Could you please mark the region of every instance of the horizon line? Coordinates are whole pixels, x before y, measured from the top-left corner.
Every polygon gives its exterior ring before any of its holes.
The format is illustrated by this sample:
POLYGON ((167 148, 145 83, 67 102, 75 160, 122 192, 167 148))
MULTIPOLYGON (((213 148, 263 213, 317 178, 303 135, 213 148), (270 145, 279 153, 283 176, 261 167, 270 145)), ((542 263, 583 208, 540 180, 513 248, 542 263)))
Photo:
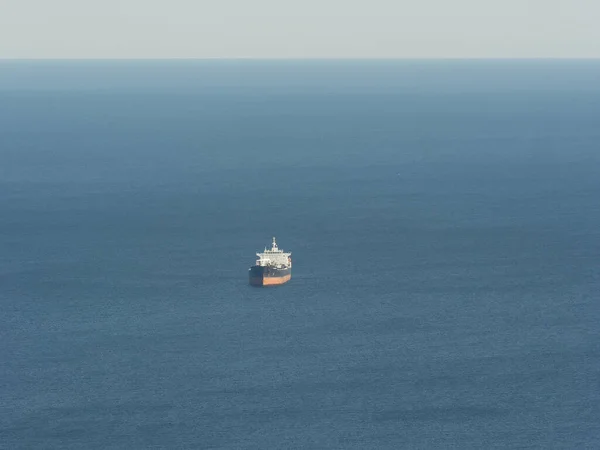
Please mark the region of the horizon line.
POLYGON ((534 56, 530 57, 486 57, 482 56, 466 57, 359 57, 10 57, 8 58, 0 56, 0 61, 271 61, 275 62, 280 61, 391 61, 506 61, 600 61, 600 56, 580 57, 538 57, 534 56))

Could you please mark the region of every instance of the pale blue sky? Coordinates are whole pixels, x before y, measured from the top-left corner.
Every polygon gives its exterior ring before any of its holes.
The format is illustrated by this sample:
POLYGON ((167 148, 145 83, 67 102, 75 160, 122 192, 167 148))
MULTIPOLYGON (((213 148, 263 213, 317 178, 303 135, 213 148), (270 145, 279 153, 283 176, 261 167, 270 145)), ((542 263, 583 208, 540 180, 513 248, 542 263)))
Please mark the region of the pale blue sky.
POLYGON ((0 0, 0 58, 478 58, 596 58, 600 57, 600 0, 299 0, 45 0, 0 0))

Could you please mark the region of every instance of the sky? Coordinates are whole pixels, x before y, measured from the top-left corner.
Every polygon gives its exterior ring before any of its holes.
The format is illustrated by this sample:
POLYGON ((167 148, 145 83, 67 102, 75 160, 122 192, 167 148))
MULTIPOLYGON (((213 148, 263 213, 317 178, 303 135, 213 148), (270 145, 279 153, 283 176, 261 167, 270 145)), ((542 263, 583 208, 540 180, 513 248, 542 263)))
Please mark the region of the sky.
POLYGON ((600 0, 236 0, 0 0, 0 58, 56 58, 60 59, 99 58, 127 59, 132 58, 341 58, 600 58, 600 0))

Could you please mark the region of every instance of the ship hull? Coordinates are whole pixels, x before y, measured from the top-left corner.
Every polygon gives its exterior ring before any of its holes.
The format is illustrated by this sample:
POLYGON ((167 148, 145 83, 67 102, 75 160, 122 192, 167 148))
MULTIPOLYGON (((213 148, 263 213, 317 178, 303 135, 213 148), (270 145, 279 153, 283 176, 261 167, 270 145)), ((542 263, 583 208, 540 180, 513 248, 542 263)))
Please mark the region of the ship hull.
POLYGON ((268 286, 281 285, 287 283, 291 278, 291 268, 282 269, 262 266, 252 266, 249 271, 249 283, 253 286, 268 286))

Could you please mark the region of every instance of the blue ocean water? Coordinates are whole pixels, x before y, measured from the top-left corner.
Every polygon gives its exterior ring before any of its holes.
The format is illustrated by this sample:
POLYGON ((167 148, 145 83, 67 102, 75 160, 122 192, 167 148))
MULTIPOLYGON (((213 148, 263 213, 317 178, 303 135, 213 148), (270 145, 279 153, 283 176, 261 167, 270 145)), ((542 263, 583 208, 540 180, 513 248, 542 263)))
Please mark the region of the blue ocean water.
POLYGON ((281 61, 127 61, 69 62, 4 61, 0 69, 0 447, 9 449, 252 448, 386 449, 409 448, 600 448, 600 63, 596 61, 281 61), (247 286, 247 269, 272 236, 294 256, 293 279, 283 287, 260 289, 247 286))

